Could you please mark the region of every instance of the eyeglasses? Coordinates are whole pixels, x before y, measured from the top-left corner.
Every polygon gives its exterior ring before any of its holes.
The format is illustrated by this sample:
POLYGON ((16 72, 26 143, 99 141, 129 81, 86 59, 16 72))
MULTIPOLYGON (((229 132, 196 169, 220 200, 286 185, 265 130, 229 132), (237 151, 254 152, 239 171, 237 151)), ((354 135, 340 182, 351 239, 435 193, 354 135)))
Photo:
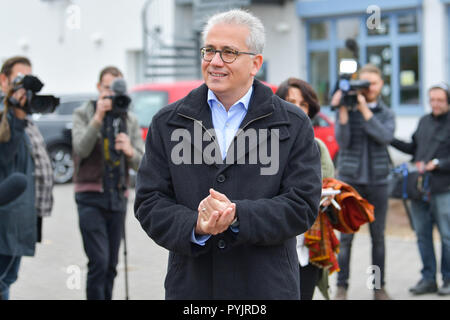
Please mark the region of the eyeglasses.
POLYGON ((243 52, 235 50, 228 48, 221 50, 217 50, 213 48, 209 47, 204 47, 200 49, 201 55, 203 60, 210 62, 212 61, 217 52, 219 53, 220 57, 224 63, 231 63, 235 61, 240 54, 256 55, 256 53, 247 52, 243 52))

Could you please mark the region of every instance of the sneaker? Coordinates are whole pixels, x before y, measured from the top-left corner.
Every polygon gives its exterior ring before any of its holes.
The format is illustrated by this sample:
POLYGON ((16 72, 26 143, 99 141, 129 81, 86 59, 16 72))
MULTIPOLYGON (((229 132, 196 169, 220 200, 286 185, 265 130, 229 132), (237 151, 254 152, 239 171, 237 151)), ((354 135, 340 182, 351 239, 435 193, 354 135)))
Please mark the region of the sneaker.
POLYGON ((450 295, 450 280, 446 281, 444 281, 443 287, 439 288, 438 293, 440 295, 450 295))
POLYGON ((389 296, 384 288, 380 288, 382 289, 375 289, 374 292, 374 300, 391 300, 393 299, 389 296))
POLYGON ((409 291, 415 295, 419 295, 429 293, 434 293, 438 291, 437 286, 435 281, 431 280, 421 279, 417 285, 409 289, 409 291))
POLYGON ((334 298, 334 300, 347 300, 347 289, 345 287, 339 286, 337 288, 337 292, 334 298))

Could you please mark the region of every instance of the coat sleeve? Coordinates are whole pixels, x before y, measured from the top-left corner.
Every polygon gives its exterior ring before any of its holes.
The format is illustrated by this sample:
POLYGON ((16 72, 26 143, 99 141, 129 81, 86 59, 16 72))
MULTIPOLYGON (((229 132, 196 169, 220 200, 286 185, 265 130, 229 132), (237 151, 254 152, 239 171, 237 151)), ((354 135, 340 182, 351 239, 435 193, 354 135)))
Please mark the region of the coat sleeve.
POLYGON ((375 116, 372 116, 372 118, 364 122, 364 127, 363 125, 365 131, 369 136, 380 144, 385 145, 389 145, 393 138, 395 129, 395 118, 393 113, 391 110, 387 110, 385 118, 381 120, 375 116))
POLYGON ((130 140, 134 150, 134 154, 132 158, 128 159, 128 163, 129 167, 135 169, 133 170, 138 170, 140 162, 141 162, 144 151, 144 147, 142 138, 141 133, 137 119, 133 115, 129 114, 130 120, 129 132, 128 133, 130 140))
POLYGON ((149 128, 149 132, 147 136, 144 155, 138 171, 136 182, 136 194, 134 206, 135 216, 140 223, 145 232, 159 245, 171 251, 191 256, 197 256, 209 250, 209 245, 201 246, 191 242, 191 237, 192 231, 196 225, 198 212, 182 205, 176 203, 169 166, 170 161, 165 150, 165 145, 160 134, 162 130, 158 128, 158 124, 155 116, 149 128))
MULTIPOLYGON (((86 112, 87 105, 86 104, 76 109, 73 115, 72 142, 73 151, 81 158, 87 158, 91 153, 94 148, 98 138, 98 134, 101 129, 101 125, 97 124, 94 120, 87 117, 86 112)), ((92 102, 87 102, 87 104, 92 104, 92 102)))
POLYGON ((420 129, 423 124, 423 119, 425 118, 422 118, 419 122, 418 126, 412 136, 411 142, 407 142, 394 138, 391 143, 392 146, 398 150, 403 152, 414 156, 417 148, 417 142, 420 129))
POLYGON ((314 140, 314 133, 310 121, 304 121, 293 144, 288 157, 287 164, 283 171, 279 194, 271 199, 243 200, 236 201, 236 213, 240 221, 239 232, 236 237, 236 244, 245 243, 256 245, 277 245, 308 230, 313 224, 318 214, 322 186, 321 167, 321 162, 318 148, 314 140))
MULTIPOLYGON (((15 117, 10 110, 6 115, 8 119, 11 135, 9 142, 0 143, 0 164, 3 168, 3 166, 7 166, 14 161, 19 146, 21 146, 19 142, 23 139, 24 133, 25 135, 26 120, 22 120, 15 117)), ((1 115, 5 117, 5 114, 1 115)))
POLYGON ((346 124, 341 124, 339 121, 339 112, 336 112, 335 127, 335 133, 336 139, 340 148, 345 149, 349 148, 351 141, 351 136, 350 125, 348 121, 346 124))
POLYGON ((412 142, 407 142, 394 138, 391 144, 393 147, 405 153, 412 155, 414 155, 416 148, 415 139, 414 141, 414 138, 412 142))

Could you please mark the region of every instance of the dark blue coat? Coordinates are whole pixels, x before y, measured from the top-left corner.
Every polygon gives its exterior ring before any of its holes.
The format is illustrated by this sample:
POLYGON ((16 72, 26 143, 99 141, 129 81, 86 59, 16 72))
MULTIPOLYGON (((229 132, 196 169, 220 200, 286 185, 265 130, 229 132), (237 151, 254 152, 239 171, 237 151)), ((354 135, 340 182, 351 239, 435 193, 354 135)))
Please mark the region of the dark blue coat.
MULTIPOLYGON (((262 175, 260 169, 267 166, 260 163, 251 164, 249 157, 256 148, 246 146, 244 164, 175 164, 171 155, 179 140, 170 139, 175 129, 186 129, 194 138, 194 124, 202 124, 203 130, 212 128, 211 112, 207 102, 207 86, 203 85, 193 91, 186 97, 164 108, 153 118, 146 143, 146 151, 137 175, 135 215, 148 235, 157 243, 170 251, 165 286, 167 299, 299 299, 299 275, 296 248, 296 236, 306 231, 313 223, 317 215, 321 189, 320 157, 309 118, 298 108, 274 95, 268 87, 255 80, 253 94, 250 101, 248 112, 241 125, 245 133, 250 129, 278 129, 259 141, 259 148, 265 140, 279 139, 279 169, 273 175, 262 175), (224 194, 237 205, 236 213, 240 220, 239 233, 235 233, 229 229, 221 234, 211 237, 203 247, 190 241, 197 219, 199 202, 209 194, 210 187, 224 194)), ((202 150, 192 144, 192 160, 212 142, 203 142, 202 150)))
POLYGON ((24 173, 27 177, 27 186, 24 192, 17 198, 13 201, 0 207, 0 254, 12 256, 33 256, 35 252, 35 247, 37 236, 37 215, 35 207, 34 166, 33 160, 31 154, 31 147, 29 139, 24 130, 26 124, 26 120, 20 120, 14 117, 10 111, 8 115, 11 131, 11 139, 6 143, 0 143, 0 182, 12 173, 17 172, 24 173))

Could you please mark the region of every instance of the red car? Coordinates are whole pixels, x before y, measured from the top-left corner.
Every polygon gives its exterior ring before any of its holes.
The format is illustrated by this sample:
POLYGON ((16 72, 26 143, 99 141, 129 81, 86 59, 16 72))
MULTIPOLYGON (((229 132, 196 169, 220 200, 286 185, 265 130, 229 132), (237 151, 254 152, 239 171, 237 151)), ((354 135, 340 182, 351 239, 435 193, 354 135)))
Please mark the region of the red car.
MULTIPOLYGON (((192 90, 200 86, 204 80, 193 80, 191 81, 184 81, 169 83, 156 83, 144 84, 136 86, 130 92, 133 102, 133 107, 132 111, 136 114, 140 125, 142 129, 142 136, 144 140, 153 116, 157 113, 159 109, 184 97, 192 90)), ((313 125, 316 137, 322 140, 326 145, 333 160, 337 153, 338 147, 334 133, 334 123, 327 118, 323 113, 319 113, 313 121, 313 125)), ((277 87, 266 83, 275 93, 277 87)))
POLYGON ((339 147, 337 142, 335 138, 335 131, 334 122, 329 119, 325 114, 319 112, 314 118, 312 122, 315 134, 315 136, 324 142, 327 147, 331 157, 335 162, 339 147))

